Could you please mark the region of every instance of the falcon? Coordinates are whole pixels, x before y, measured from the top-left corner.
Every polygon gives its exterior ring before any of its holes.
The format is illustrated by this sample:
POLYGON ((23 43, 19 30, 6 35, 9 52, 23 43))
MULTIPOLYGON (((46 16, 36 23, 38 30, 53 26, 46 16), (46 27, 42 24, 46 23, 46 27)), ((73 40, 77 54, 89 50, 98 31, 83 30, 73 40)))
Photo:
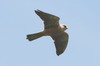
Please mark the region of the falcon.
POLYGON ((67 29, 69 28, 67 26, 63 24, 59 24, 59 22, 60 18, 57 16, 44 12, 40 10, 35 10, 35 12, 42 20, 44 24, 44 30, 40 32, 32 34, 29 34, 26 36, 29 41, 31 41, 39 38, 45 36, 50 36, 54 41, 55 46, 56 50, 56 53, 58 56, 64 52, 68 44, 68 40, 69 38, 68 33, 65 32, 66 28, 67 29))

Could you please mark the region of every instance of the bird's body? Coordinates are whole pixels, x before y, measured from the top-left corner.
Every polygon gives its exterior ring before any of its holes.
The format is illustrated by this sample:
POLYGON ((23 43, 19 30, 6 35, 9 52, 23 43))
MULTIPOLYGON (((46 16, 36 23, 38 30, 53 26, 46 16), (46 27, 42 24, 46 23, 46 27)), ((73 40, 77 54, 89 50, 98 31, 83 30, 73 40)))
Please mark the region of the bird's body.
POLYGON ((42 32, 47 36, 52 36, 59 35, 65 31, 67 29, 62 28, 60 24, 58 27, 46 29, 42 32))
POLYGON ((43 36, 51 36, 51 37, 54 41, 56 49, 56 51, 57 55, 58 55, 62 54, 65 50, 67 46, 69 36, 68 35, 65 31, 64 33, 64 31, 69 28, 63 24, 59 24, 59 17, 49 14, 39 10, 36 10, 35 12, 38 16, 39 14, 39 16, 44 22, 44 30, 40 32, 33 34, 31 34, 27 35, 27 39, 30 41, 34 40, 43 36))

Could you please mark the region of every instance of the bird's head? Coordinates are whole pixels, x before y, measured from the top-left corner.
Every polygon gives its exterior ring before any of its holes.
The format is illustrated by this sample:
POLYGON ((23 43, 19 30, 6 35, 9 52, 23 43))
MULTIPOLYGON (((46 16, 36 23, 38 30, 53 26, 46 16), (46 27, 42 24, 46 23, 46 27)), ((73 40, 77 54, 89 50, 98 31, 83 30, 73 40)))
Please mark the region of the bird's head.
POLYGON ((61 29, 65 31, 67 28, 68 30, 68 26, 64 25, 65 24, 60 24, 61 29))

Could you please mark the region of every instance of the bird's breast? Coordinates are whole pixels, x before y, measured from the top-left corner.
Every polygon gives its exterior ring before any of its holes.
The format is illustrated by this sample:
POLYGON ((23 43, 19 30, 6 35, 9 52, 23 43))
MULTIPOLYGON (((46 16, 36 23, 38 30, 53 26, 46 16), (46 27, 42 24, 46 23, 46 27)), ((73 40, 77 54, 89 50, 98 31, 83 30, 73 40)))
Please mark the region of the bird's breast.
POLYGON ((64 31, 61 30, 61 28, 52 28, 48 29, 45 29, 44 31, 45 35, 50 36, 58 35, 64 32, 64 31))

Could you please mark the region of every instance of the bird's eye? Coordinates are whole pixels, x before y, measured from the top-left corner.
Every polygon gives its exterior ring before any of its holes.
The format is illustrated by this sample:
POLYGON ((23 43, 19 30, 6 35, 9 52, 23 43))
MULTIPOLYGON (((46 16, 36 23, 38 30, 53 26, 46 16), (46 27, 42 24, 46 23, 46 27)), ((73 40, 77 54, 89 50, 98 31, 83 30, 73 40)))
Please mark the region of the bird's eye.
POLYGON ((65 26, 64 24, 64 28, 68 28, 65 26))

